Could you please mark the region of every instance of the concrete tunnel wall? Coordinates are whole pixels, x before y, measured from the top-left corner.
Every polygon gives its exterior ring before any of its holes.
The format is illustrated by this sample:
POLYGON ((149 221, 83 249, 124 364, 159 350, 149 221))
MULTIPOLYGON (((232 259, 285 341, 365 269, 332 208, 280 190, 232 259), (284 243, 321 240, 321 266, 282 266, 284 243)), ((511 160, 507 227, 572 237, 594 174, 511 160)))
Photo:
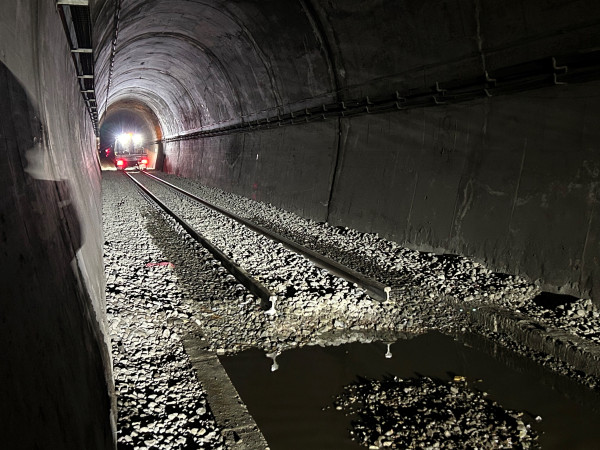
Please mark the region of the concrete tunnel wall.
POLYGON ((418 250, 463 254, 483 261, 493 269, 539 279, 545 289, 595 298, 600 303, 598 221, 600 161, 597 150, 598 135, 597 76, 576 79, 565 85, 558 81, 563 72, 551 59, 573 61, 600 47, 600 3, 590 0, 514 0, 499 3, 490 0, 404 1, 233 1, 213 0, 170 2, 131 0, 115 10, 113 2, 96 2, 95 27, 100 45, 97 70, 100 110, 128 98, 138 99, 156 113, 164 133, 165 170, 294 211, 313 219, 377 233, 418 250), (203 137, 198 134, 331 103, 387 96, 396 92, 408 96, 425 93, 440 98, 444 87, 474 83, 491 89, 495 75, 511 84, 520 72, 542 68, 548 73, 527 75, 517 89, 450 104, 429 104, 396 112, 329 119, 308 124, 203 137))
POLYGON ((114 449, 114 422, 116 410, 111 411, 112 379, 105 327, 104 284, 102 253, 100 174, 95 148, 94 131, 81 96, 64 31, 54 2, 21 0, 3 3, 0 25, 0 179, 2 198, 0 213, 0 344, 1 448, 14 449, 52 448, 57 449, 114 449))
POLYGON ((166 144, 165 171, 201 180, 206 184, 279 206, 315 220, 377 233, 415 249, 473 256, 501 272, 522 274, 532 279, 540 279, 546 289, 579 295, 596 295, 598 291, 598 234, 595 226, 600 218, 598 209, 600 164, 597 151, 600 130, 596 125, 600 107, 589 91, 600 92, 598 82, 574 87, 542 89, 526 96, 510 96, 441 108, 429 108, 264 131, 166 144))
MULTIPOLYGON (((100 115, 137 105, 159 119, 167 170, 331 223, 377 232, 412 248, 468 254, 498 269, 541 279, 547 288, 594 297, 598 304, 598 215, 600 160, 598 153, 598 76, 584 78, 567 85, 526 87, 503 95, 374 115, 365 114, 272 129, 195 138, 187 135, 274 117, 307 108, 399 93, 431 92, 435 97, 443 87, 501 74, 506 68, 563 55, 579 57, 600 47, 600 4, 592 0, 448 0, 444 1, 276 0, 130 0, 126 1, 90 0, 94 38, 96 96, 100 115)), ((0 211, 3 290, 0 299, 1 383, 3 444, 12 448, 113 448, 114 416, 103 294, 100 179, 92 127, 80 94, 69 50, 54 2, 27 0, 5 3, 0 20, 0 132, 2 207, 0 211)))

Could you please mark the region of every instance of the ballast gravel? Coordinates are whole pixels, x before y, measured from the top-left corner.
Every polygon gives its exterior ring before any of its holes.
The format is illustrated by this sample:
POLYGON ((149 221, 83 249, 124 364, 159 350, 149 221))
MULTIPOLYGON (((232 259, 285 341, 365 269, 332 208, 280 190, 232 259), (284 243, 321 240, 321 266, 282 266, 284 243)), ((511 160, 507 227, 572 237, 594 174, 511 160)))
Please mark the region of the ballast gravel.
POLYGON ((200 185, 193 181, 161 173, 157 175, 205 199, 305 245, 392 287, 392 302, 377 302, 357 287, 328 273, 283 247, 163 187, 139 174, 134 175, 201 233, 278 295, 274 314, 263 311, 259 302, 202 247, 191 240, 181 228, 140 195, 136 187, 120 173, 104 172, 105 257, 107 281, 107 310, 111 332, 119 413, 119 448, 225 448, 225 443, 183 349, 180 337, 198 326, 211 349, 220 355, 257 347, 274 360, 273 370, 277 370, 276 356, 286 350, 305 345, 337 345, 348 342, 388 341, 433 330, 457 334, 470 328, 469 311, 488 304, 520 311, 545 323, 596 341, 600 326, 597 308, 588 300, 583 299, 549 308, 536 302, 540 287, 519 277, 494 273, 480 264, 461 257, 415 252, 374 235, 307 220, 269 205, 200 185))
POLYGON ((104 258, 107 283, 107 314, 111 336, 114 375, 118 411, 117 440, 119 449, 224 449, 224 442, 181 342, 181 336, 187 333, 194 313, 184 300, 171 264, 167 262, 148 234, 147 227, 149 217, 141 212, 148 209, 147 203, 132 186, 115 173, 105 173, 103 179, 104 258))
POLYGON ((214 204, 266 227, 329 257, 345 265, 392 287, 392 298, 396 301, 411 301, 415 294, 437 299, 442 295, 454 297, 466 303, 484 302, 511 307, 519 307, 539 293, 539 287, 520 277, 495 273, 481 264, 460 256, 450 255, 439 255, 411 250, 371 233, 363 233, 344 227, 336 227, 302 218, 268 204, 255 201, 216 189, 200 185, 192 180, 160 173, 160 177, 214 204))
POLYGON ((504 449, 517 448, 521 449, 538 448, 536 432, 526 420, 522 412, 505 409, 486 397, 486 393, 469 388, 466 379, 458 377, 448 382, 422 376, 406 379, 391 377, 382 380, 362 380, 346 386, 343 393, 336 398, 334 402, 336 409, 357 417, 350 432, 352 439, 370 449, 390 448, 399 449, 473 449, 477 448, 504 449))
POLYGON ((491 305, 522 313, 547 326, 559 329, 600 344, 600 309, 589 299, 577 299, 564 296, 564 301, 550 305, 539 300, 540 286, 518 276, 493 272, 482 264, 457 255, 440 255, 408 249, 372 233, 364 233, 344 227, 337 227, 303 218, 266 203, 259 202, 214 188, 204 186, 193 180, 167 174, 159 173, 159 177, 204 199, 332 258, 345 265, 392 287, 392 300, 417 312, 429 313, 430 309, 412 305, 419 296, 426 301, 428 297, 438 304, 444 299, 449 300, 462 312, 485 305, 491 305))
MULTIPOLYGON (((262 348, 266 353, 274 354, 302 345, 330 345, 359 340, 369 342, 384 334, 419 333, 434 326, 434 322, 445 328, 455 323, 447 318, 459 315, 458 310, 448 305, 435 305, 431 298, 421 301, 416 298, 400 307, 396 302, 384 303, 371 299, 364 291, 316 266, 304 258, 263 236, 252 232, 234 221, 196 203, 138 174, 137 179, 148 185, 156 195, 197 230, 252 275, 264 283, 278 295, 274 314, 266 314, 259 309, 257 301, 250 296, 242 303, 228 302, 213 303, 209 310, 202 304, 197 309, 202 327, 214 349, 224 354, 252 347, 262 348), (421 314, 424 309, 430 310, 428 314, 421 314)), ((191 286, 195 282, 190 278, 185 284, 191 286)))

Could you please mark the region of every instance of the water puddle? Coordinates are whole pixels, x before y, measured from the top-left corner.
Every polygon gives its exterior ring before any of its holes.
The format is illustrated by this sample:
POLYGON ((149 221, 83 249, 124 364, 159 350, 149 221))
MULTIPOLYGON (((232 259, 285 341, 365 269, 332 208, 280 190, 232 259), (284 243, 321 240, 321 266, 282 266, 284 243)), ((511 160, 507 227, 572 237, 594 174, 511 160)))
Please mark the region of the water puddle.
POLYGON ((464 377, 470 388, 488 393, 489 398, 505 408, 524 412, 524 417, 539 435, 539 443, 543 449, 584 449, 595 448, 600 439, 600 393, 588 389, 477 336, 463 336, 460 342, 439 333, 429 333, 408 339, 366 344, 346 344, 335 347, 307 347, 285 351, 277 356, 275 362, 259 350, 248 350, 233 356, 220 357, 221 362, 270 445, 271 450, 318 449, 365 449, 350 439, 351 418, 332 407, 334 398, 342 393, 344 387, 362 378, 380 380, 390 375, 405 379, 418 376, 425 376, 445 382, 464 377), (534 421, 538 415, 542 421, 534 421))

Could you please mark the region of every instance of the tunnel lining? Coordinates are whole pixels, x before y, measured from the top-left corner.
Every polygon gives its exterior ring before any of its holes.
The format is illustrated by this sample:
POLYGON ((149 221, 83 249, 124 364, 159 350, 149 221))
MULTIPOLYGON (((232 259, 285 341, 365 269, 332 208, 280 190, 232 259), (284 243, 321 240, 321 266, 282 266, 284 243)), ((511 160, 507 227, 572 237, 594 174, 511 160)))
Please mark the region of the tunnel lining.
MULTIPOLYGON (((463 233, 475 224, 461 225, 462 215, 472 220, 467 193, 484 198, 488 193, 480 191, 480 167, 495 157, 511 181, 515 151, 510 134, 526 137, 530 142, 542 142, 550 132, 532 117, 520 118, 533 126, 530 134, 511 121, 519 111, 505 109, 531 100, 539 105, 560 102, 585 114, 563 94, 598 80, 600 38, 594 34, 600 11, 590 0, 548 7, 548 0, 513 4, 522 14, 513 16, 498 5, 459 0, 437 7, 434 1, 365 4, 359 1, 322 3, 304 0, 286 6, 273 2, 207 0, 174 4, 172 8, 160 2, 132 2, 124 12, 115 73, 145 58, 156 58, 153 67, 169 66, 164 49, 151 56, 149 33, 186 35, 203 49, 193 51, 185 64, 174 64, 172 74, 183 81, 187 92, 177 86, 149 101, 159 83, 174 83, 165 79, 152 86, 136 86, 135 73, 117 75, 120 88, 104 99, 105 105, 130 94, 147 100, 163 123, 164 137, 155 142, 165 146, 168 169, 249 195, 261 196, 321 217, 321 205, 307 206, 266 164, 281 164, 280 171, 289 170, 282 154, 305 164, 298 172, 311 167, 306 158, 317 151, 289 140, 316 146, 330 158, 330 143, 339 147, 327 171, 329 199, 310 195, 328 207, 326 218, 373 231, 384 230, 408 245, 424 249, 463 251, 504 269, 508 252, 516 256, 518 272, 529 271, 543 252, 553 252, 547 245, 522 251, 511 247, 523 237, 504 232, 504 248, 463 233), (370 173, 372 189, 360 197, 346 180, 350 171, 355 178, 370 173), (406 188, 404 181, 389 176, 407 166, 404 180, 412 180, 420 171, 438 191, 429 191, 423 178, 406 188), (454 190, 451 201, 454 218, 445 224, 446 208, 435 210, 442 193, 454 190), (276 183, 242 185, 249 179, 243 171, 268 173, 276 183), (355 207, 377 192, 380 198, 363 205, 370 214, 355 207), (387 209, 385 220, 369 208, 375 204, 387 209), (459 127, 447 127, 448 120, 465 120, 459 127), (279 189, 293 197, 284 198, 273 192, 279 189), (193 72, 201 52, 205 61, 193 72), (314 133, 327 133, 316 143, 314 133), (485 149, 503 154, 477 154, 485 149), (255 162, 243 160, 254 152, 255 162), (401 217, 409 207, 409 219, 401 217), (229 169, 218 154, 232 165, 229 169), (407 225, 416 220, 414 229, 407 225)), ((563 290, 591 284, 587 276, 565 282, 565 274, 590 269, 590 251, 576 256, 587 260, 568 269, 543 264, 531 272, 554 278, 563 290)), ((560 197, 542 176, 535 185, 536 172, 529 170, 518 190, 544 191, 559 203, 560 197)), ((584 198, 576 198, 580 214, 595 222, 584 198)), ((586 150, 566 144, 574 158, 584 157, 586 150)), ((521 210, 514 213, 524 229, 529 229, 521 210)), ((303 189, 307 180, 298 177, 296 189, 303 189)), ((477 220, 483 225, 490 214, 482 213, 477 220)), ((106 71, 107 64, 101 59, 98 64, 106 71)), ((173 51, 174 60, 184 53, 173 51)))

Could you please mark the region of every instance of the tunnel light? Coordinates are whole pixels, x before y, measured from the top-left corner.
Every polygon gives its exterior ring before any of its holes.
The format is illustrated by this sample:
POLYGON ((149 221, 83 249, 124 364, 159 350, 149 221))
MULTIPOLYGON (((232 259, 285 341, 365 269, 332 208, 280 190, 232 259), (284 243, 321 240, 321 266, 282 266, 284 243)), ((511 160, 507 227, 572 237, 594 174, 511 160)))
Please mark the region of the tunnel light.
POLYGON ((142 135, 140 134, 133 134, 132 138, 135 146, 141 145, 142 141, 142 135))
POLYGON ((117 136, 117 138, 118 142, 123 146, 128 145, 132 138, 132 134, 130 133, 123 133, 117 136))

